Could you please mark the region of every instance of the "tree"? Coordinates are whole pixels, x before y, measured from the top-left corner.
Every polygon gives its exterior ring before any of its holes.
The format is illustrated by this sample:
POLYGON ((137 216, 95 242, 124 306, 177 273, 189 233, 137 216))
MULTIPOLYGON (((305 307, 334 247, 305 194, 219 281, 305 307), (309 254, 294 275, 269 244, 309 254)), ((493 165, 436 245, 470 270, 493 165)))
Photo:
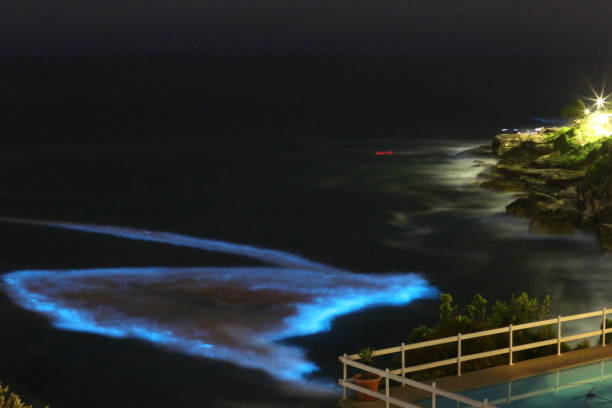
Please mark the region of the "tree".
POLYGON ((583 118, 585 114, 587 107, 583 101, 579 99, 573 101, 561 110, 560 115, 563 119, 573 120, 583 118))
POLYGON ((451 319, 454 313, 456 308, 452 305, 453 299, 450 294, 440 294, 440 301, 441 303, 439 307, 439 311, 440 319, 441 323, 444 323, 451 319))
POLYGON ((483 296, 479 294, 475 294, 472 299, 472 303, 466 306, 466 310, 470 319, 475 322, 482 323, 486 322, 487 312, 486 306, 488 302, 483 296))

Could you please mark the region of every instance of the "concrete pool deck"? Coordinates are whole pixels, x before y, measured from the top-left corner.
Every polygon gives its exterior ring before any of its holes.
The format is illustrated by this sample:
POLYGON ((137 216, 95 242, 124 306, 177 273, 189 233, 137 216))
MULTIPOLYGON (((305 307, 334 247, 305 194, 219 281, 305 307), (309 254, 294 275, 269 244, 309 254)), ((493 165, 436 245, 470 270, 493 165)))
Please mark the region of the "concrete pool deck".
MULTIPOLYGON (((597 346, 584 349, 566 352, 559 356, 555 355, 537 358, 518 362, 511 366, 507 365, 498 366, 465 373, 461 376, 449 376, 435 379, 437 386, 443 390, 457 392, 506 382, 592 363, 612 358, 612 344, 603 347, 597 346)), ((390 391, 391 396, 407 402, 415 401, 429 397, 429 393, 410 387, 391 386, 390 391)), ((340 400, 339 405, 344 408, 385 408, 385 403, 379 400, 375 401, 360 401, 354 400, 354 392, 348 390, 348 400, 340 400)), ((384 382, 381 382, 382 388, 378 390, 384 394, 384 382)), ((426 382, 431 385, 432 380, 426 382)))

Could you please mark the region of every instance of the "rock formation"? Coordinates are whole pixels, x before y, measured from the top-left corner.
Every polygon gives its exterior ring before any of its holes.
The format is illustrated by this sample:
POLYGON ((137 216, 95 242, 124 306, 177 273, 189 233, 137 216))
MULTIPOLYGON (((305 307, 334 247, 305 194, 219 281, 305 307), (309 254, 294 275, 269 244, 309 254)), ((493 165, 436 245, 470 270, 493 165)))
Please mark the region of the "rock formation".
POLYGON ((612 137, 600 137, 588 143, 577 144, 572 138, 578 132, 576 127, 543 129, 538 132, 514 134, 500 134, 495 136, 491 148, 492 153, 500 160, 478 176, 482 187, 505 191, 517 192, 517 199, 506 207, 508 215, 531 218, 530 229, 536 233, 553 233, 564 234, 574 232, 576 228, 595 232, 603 249, 612 251, 612 137))

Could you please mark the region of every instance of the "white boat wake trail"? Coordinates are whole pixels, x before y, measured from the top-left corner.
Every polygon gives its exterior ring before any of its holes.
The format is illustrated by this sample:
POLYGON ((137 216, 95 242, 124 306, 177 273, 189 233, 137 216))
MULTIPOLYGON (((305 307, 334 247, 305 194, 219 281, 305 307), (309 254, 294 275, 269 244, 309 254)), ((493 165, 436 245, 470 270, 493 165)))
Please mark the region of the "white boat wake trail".
POLYGON ((120 227, 0 217, 0 221, 66 229, 232 254, 253 258, 271 265, 267 267, 136 267, 71 270, 27 270, 11 272, 3 276, 4 288, 13 301, 24 308, 47 316, 57 328, 86 332, 121 338, 136 338, 188 354, 227 361, 244 367, 260 369, 283 381, 301 381, 317 369, 300 348, 278 343, 284 339, 328 330, 335 317, 373 306, 406 304, 415 299, 435 296, 438 292, 419 275, 412 273, 377 274, 370 275, 350 273, 285 252, 165 232, 157 232, 120 227))

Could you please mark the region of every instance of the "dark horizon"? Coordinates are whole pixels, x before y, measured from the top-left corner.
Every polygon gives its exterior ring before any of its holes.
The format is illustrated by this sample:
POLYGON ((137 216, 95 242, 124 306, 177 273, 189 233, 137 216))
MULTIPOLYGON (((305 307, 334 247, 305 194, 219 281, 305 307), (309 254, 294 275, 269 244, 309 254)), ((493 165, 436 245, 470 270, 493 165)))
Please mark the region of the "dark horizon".
POLYGON ((382 0, 375 3, 363 1, 347 3, 340 0, 314 1, 288 4, 277 0, 259 1, 221 1, 169 3, 159 0, 147 2, 109 0, 103 3, 83 3, 72 0, 42 5, 30 0, 0 5, 0 56, 195 54, 202 55, 326 55, 455 55, 550 56, 612 58, 612 32, 609 28, 612 6, 608 0, 587 0, 579 2, 561 2, 550 0, 473 0, 459 3, 453 0, 382 0))
POLYGON ((438 57, 249 57, 80 57, 23 57, 1 59, 0 72, 5 81, 0 99, 4 114, 2 126, 5 146, 15 145, 107 142, 111 140, 217 138, 291 138, 370 137, 383 131, 390 135, 420 132, 432 125, 467 129, 488 124, 491 134, 501 127, 522 126, 532 117, 558 117, 559 111, 573 99, 592 97, 591 89, 601 89, 611 69, 608 60, 589 58, 568 59, 547 57, 533 58, 482 57, 478 58, 438 57))

